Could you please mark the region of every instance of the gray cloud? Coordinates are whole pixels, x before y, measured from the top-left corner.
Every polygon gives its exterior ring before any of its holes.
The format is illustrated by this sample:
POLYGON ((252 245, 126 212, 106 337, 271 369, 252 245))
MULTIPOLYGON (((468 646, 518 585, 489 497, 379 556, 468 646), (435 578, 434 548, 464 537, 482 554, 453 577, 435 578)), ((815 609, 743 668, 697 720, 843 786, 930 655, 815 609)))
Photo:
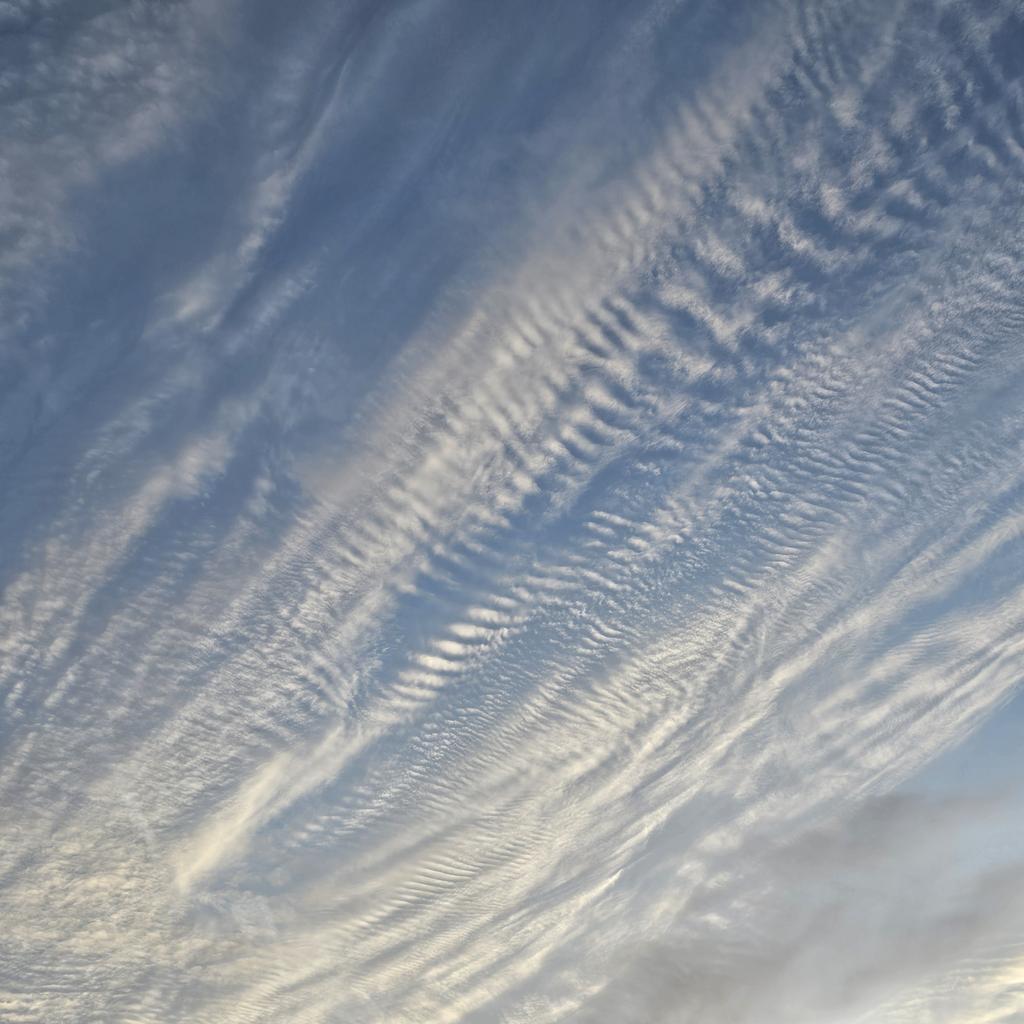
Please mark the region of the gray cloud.
POLYGON ((1017 799, 941 798, 902 794, 871 799, 845 816, 783 840, 776 835, 752 836, 715 865, 721 872, 691 895, 668 936, 629 952, 604 988, 569 1019, 582 1021, 633 1020, 760 1022, 770 1020, 901 1020, 908 993, 915 999, 917 1019, 952 1021, 974 1018, 974 1001, 992 994, 966 983, 951 998, 941 999, 943 986, 966 960, 979 980, 1019 947, 1024 908, 1020 895, 1024 862, 996 858, 980 869, 964 870, 978 856, 964 836, 973 830, 983 836, 983 848, 998 848, 1001 830, 1009 831, 1019 858, 1019 835, 1004 823, 1020 812, 1017 799))

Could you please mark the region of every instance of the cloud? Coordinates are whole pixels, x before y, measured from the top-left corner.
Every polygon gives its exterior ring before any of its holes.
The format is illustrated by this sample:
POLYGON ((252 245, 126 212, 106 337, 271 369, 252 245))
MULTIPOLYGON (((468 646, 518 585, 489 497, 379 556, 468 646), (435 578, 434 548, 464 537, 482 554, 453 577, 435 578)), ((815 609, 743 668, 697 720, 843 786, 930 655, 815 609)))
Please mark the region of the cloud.
POLYGON ((962 960, 970 960, 980 976, 990 973, 986 959, 998 970, 1007 950, 1014 950, 1024 908, 1019 897, 1023 866, 1019 861, 991 864, 964 877, 965 832, 982 827, 988 844, 1016 807, 1016 799, 941 799, 908 793, 870 799, 845 816, 786 839, 753 836, 729 854, 735 868, 697 890, 683 908, 669 938, 643 945, 624 958, 603 989, 568 1019, 581 1021, 628 1020, 845 1020, 899 1020, 906 996, 926 979, 939 989, 926 1019, 921 1001, 915 1000, 917 1019, 952 1021, 977 1019, 963 1013, 975 991, 941 992, 944 981, 962 960))
POLYGON ((1004 715, 1020 683, 1022 621, 1021 182, 1017 5, 823 3, 478 5, 430 0, 399 4, 24 6, 9 13, 6 141, 16 193, 0 199, 0 219, 18 239, 0 261, 0 294, 16 297, 3 334, 0 655, 3 919, 0 1007, 12 1020, 721 1021, 997 1020, 1015 1010, 1020 865, 1009 855, 1016 804, 1004 793, 920 795, 936 763, 1004 715))

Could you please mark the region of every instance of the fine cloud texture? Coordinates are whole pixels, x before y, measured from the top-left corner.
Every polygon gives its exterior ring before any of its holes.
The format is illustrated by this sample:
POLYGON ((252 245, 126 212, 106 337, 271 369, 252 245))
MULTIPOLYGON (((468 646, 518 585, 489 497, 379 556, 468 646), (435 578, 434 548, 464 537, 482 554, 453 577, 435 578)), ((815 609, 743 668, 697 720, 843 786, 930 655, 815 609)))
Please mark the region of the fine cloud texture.
POLYGON ((0 1020, 5 1024, 1024 1024, 1024 1, 984 0, 3 0, 0 4, 0 1020))

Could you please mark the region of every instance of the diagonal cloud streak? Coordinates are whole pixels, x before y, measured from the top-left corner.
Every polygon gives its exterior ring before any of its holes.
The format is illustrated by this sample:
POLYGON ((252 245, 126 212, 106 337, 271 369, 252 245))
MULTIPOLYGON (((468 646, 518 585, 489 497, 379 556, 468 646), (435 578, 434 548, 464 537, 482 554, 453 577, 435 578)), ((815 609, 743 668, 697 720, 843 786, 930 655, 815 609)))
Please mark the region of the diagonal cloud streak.
POLYGON ((830 0, 469 3, 465 1, 140 4, 25 2, 0 9, 0 250, 0 809, 0 1018, 16 1022, 720 1022, 1008 1024, 1024 1014, 1019 688, 1024 664, 1024 231, 1024 5, 830 0))

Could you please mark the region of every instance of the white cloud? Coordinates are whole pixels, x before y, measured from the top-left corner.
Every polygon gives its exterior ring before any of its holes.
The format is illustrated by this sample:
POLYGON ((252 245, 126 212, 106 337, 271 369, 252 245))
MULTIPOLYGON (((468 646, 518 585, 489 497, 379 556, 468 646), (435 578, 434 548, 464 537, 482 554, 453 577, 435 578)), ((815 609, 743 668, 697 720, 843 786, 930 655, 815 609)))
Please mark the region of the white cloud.
POLYGON ((25 187, 0 216, 32 223, 0 271, 0 291, 32 285, 9 329, 29 340, 0 413, 12 430, 1 522, 18 550, 0 561, 0 670, 9 748, 0 772, 4 936, 0 1007, 12 1020, 711 1021, 1000 1020, 1016 1012, 1017 863, 989 864, 983 839, 956 872, 933 855, 972 828, 1003 836, 1012 800, 907 797, 905 788, 1012 698, 1020 682, 1022 583, 1019 238, 1018 84, 985 49, 1016 24, 1010 10, 863 4, 513 8, 489 16, 453 2, 380 7, 118 9, 92 20, 63 9, 23 27, 38 53, 4 77, 26 96, 6 135, 25 187), (123 246, 92 216, 124 188, 123 246), (166 232, 144 251, 128 222, 150 217, 166 232))

